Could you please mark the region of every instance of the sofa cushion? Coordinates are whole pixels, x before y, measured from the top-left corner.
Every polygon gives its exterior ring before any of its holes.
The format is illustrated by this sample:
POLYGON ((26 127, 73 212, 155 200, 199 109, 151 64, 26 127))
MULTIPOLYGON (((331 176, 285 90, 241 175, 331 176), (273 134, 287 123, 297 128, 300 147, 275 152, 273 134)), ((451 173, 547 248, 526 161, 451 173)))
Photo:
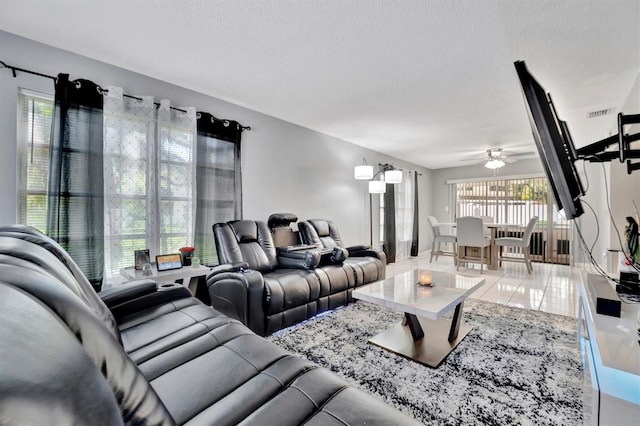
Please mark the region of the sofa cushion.
POLYGON ((384 279, 386 272, 386 266, 382 260, 374 257, 350 257, 345 260, 344 265, 352 268, 355 275, 355 286, 359 286, 376 281, 384 279))
POLYGON ((234 321, 203 304, 194 297, 177 300, 173 302, 154 306, 123 318, 120 321, 120 330, 124 349, 139 366, 162 353, 202 335, 217 327, 234 321))
POLYGON ((295 307, 301 306, 313 301, 317 300, 320 294, 320 283, 317 275, 312 271, 296 269, 277 269, 277 270, 264 274, 265 296, 265 308, 267 314, 273 314, 282 312, 295 307))
POLYGON ((318 278, 320 285, 320 297, 326 296, 346 291, 355 287, 355 276, 351 268, 340 265, 324 265, 316 268, 314 272, 318 278))

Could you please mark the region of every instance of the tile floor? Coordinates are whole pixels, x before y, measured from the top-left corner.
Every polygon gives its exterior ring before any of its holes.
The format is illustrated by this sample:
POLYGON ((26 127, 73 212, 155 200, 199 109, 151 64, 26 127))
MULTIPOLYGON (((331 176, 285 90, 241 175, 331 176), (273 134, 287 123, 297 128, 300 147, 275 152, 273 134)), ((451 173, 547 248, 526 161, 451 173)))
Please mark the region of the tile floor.
MULTIPOLYGON (((572 266, 537 263, 533 263, 533 273, 528 275, 524 263, 504 262, 502 268, 491 271, 484 270, 482 276, 486 278, 486 283, 469 297, 526 309, 538 310, 554 314, 576 317, 578 293, 578 284, 580 280, 580 269, 572 266)), ((433 263, 429 263, 429 252, 422 252, 419 256, 393 264, 387 265, 387 277, 412 270, 416 268, 455 272, 453 258, 440 256, 436 262, 435 257, 433 263)), ((469 264, 468 267, 460 267, 458 274, 480 276, 479 264, 469 264)))

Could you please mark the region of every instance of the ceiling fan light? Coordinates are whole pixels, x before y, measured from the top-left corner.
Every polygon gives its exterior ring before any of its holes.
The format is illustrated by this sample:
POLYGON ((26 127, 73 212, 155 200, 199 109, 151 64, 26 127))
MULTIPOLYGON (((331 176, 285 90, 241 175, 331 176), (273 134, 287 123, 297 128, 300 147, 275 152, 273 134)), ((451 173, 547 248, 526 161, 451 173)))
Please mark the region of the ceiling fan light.
POLYGON ((373 166, 371 165, 359 165, 354 167, 354 178, 360 180, 365 180, 372 179, 373 177, 373 166))
POLYGON ((378 194, 387 192, 386 191, 386 185, 385 181, 377 180, 373 180, 369 181, 369 193, 373 193, 372 194, 376 193, 378 194))
POLYGON ((504 161, 503 161, 499 159, 491 159, 486 162, 485 167, 491 169, 497 169, 502 167, 505 165, 504 161))
POLYGON ((384 172, 384 180, 386 183, 397 184, 402 182, 402 171, 400 170, 388 170, 384 172))

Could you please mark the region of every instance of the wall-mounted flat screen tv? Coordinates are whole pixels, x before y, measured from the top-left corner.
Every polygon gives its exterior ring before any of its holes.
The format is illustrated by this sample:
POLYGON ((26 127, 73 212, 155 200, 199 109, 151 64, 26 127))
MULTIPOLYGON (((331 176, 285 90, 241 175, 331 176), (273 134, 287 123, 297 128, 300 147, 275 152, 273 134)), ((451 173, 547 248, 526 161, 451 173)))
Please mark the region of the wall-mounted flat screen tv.
POLYGON ((523 94, 528 111, 533 137, 546 174, 551 186, 558 209, 563 211, 566 218, 571 220, 585 213, 579 198, 585 194, 574 163, 576 151, 570 136, 566 123, 560 121, 557 116, 550 97, 544 89, 533 77, 528 71, 524 61, 516 61, 515 66, 522 88, 523 94))

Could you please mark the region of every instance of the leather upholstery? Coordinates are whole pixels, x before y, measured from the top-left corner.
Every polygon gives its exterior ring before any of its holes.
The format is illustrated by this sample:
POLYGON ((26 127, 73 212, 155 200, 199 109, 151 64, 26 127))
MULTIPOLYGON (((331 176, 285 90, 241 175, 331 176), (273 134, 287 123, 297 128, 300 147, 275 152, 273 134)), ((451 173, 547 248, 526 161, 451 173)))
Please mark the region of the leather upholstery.
POLYGON ((275 213, 270 215, 267 221, 267 225, 269 229, 273 229, 277 227, 289 227, 291 223, 295 223, 298 219, 297 215, 290 213, 275 213))
MULTIPOLYGON (((376 250, 369 247, 359 246, 346 247, 350 256, 345 260, 345 265, 351 267, 355 276, 355 286, 358 286, 385 278, 386 268, 386 255, 380 250, 376 250)), ((313 244, 322 248, 333 248, 338 247, 345 248, 336 225, 331 221, 320 219, 305 220, 298 223, 299 232, 302 243, 307 244, 313 244)))
POLYGON ((2 280, 0 287, 0 357, 2 361, 2 372, 0 380, 0 417, 5 424, 59 425, 82 424, 124 424, 121 412, 112 390, 102 374, 74 334, 58 316, 37 298, 2 280))
POLYGON ((220 264, 229 263, 246 262, 250 268, 263 272, 267 272, 272 270, 278 266, 275 247, 269 230, 264 222, 259 222, 247 220, 240 220, 231 222, 216 224, 213 227, 213 231, 216 238, 216 244, 218 257, 220 264))
MULTIPOLYGON (((207 277, 207 285, 213 307, 247 325, 258 334, 265 335, 305 320, 317 314, 351 302, 354 287, 385 278, 385 253, 361 246, 345 248, 335 224, 327 220, 316 219, 299 223, 300 235, 306 238, 302 242, 308 246, 279 247, 274 265, 272 256, 274 245, 263 223, 246 220, 214 224, 213 229, 221 265, 245 261, 255 273, 249 274, 217 268, 207 277), (319 266, 315 256, 320 253, 319 266)), ((269 218, 274 231, 298 217, 290 214, 277 214, 269 218)))
MULTIPOLYGON (((77 340, 76 349, 79 345, 93 365, 94 372, 102 374, 102 380, 107 382, 116 401, 120 408, 121 417, 132 423, 173 424, 171 417, 153 389, 135 365, 125 354, 119 343, 95 314, 88 307, 54 276, 44 270, 28 269, 20 266, 0 264, 0 275, 5 283, 27 295, 49 311, 50 321, 63 325, 69 334, 77 340)), ((48 322, 44 323, 31 323, 31 327, 42 327, 46 330, 48 322)), ((64 356, 64 351, 60 353, 48 353, 50 358, 64 356)), ((26 316, 19 314, 23 321, 32 321, 26 316)), ((34 336, 29 332, 22 337, 26 339, 34 336)), ((40 368, 49 368, 46 361, 40 368)), ((71 391, 65 386, 65 391, 71 391)))
POLYGON ((278 253, 277 257, 279 265, 285 268, 296 269, 307 269, 305 270, 313 269, 319 265, 321 261, 321 256, 320 252, 316 250, 309 251, 291 252, 283 251, 278 253))
POLYGON ((310 220, 299 222, 298 227, 302 242, 306 244, 314 244, 320 247, 328 248, 339 247, 345 247, 340 236, 336 226, 333 222, 321 219, 310 219, 310 220))
POLYGON ((180 299, 192 299, 189 291, 183 288, 166 292, 156 292, 138 298, 135 291, 124 303, 123 299, 129 291, 127 286, 122 286, 122 294, 116 298, 115 291, 108 291, 108 299, 119 299, 119 306, 112 306, 110 311, 70 257, 55 241, 33 229, 22 225, 0 226, 0 263, 19 265, 25 268, 41 270, 48 272, 84 302, 98 317, 114 337, 122 343, 125 350, 137 361, 139 357, 147 359, 152 354, 158 354, 174 346, 178 330, 177 325, 173 327, 164 327, 169 317, 177 324, 183 325, 182 334, 202 334, 206 332, 192 317, 192 313, 181 310, 190 307, 189 303, 180 299), (128 315, 132 312, 145 312, 146 329, 154 327, 154 322, 158 323, 156 335, 152 347, 142 351, 143 343, 138 341, 139 337, 138 327, 130 324, 123 329, 119 321, 120 317, 128 315), (183 321, 176 321, 177 316, 183 317, 183 321))
MULTIPOLYGON (((417 424, 415 421, 366 394, 351 387, 333 374, 287 352, 253 333, 243 325, 219 313, 192 297, 174 299, 169 302, 148 304, 147 309, 119 318, 116 334, 123 330, 122 342, 131 349, 126 354, 118 339, 84 298, 78 295, 65 265, 37 244, 22 248, 24 240, 4 237, 0 241, 0 351, 2 363, 0 378, 0 419, 9 424, 254 424, 417 424)), ((286 304, 293 296, 285 295, 281 302, 286 304)), ((255 271, 249 271, 246 276, 261 275, 255 271)), ((308 296, 300 294, 303 302, 308 296)), ((224 273, 235 273, 226 268, 224 273)))
MULTIPOLYGON (((34 248, 35 245, 39 246, 57 259, 57 262, 49 261, 42 263, 51 267, 55 265, 59 265, 66 270, 65 274, 70 274, 72 277, 66 277, 64 282, 73 288, 75 294, 82 298, 85 302, 99 317, 107 326, 115 337, 117 334, 117 325, 108 309, 101 299, 97 296, 93 287, 67 252, 60 247, 53 239, 28 226, 16 224, 14 225, 6 225, 0 226, 0 237, 5 237, 25 241, 17 250, 25 250, 40 254, 30 257, 34 262, 39 263, 38 256, 44 256, 43 250, 34 248)), ((3 250, 10 249, 3 245, 3 250)))

